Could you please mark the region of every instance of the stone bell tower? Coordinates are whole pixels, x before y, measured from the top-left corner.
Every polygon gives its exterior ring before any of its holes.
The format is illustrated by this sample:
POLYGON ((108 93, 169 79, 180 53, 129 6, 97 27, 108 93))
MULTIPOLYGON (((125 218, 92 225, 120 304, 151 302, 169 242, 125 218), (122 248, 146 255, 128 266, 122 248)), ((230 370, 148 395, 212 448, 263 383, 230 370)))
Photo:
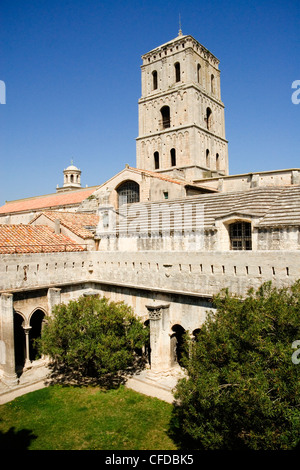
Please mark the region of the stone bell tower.
POLYGON ((228 153, 225 132, 224 106, 221 100, 219 60, 203 46, 190 35, 182 35, 180 30, 178 37, 156 48, 142 56, 141 77, 142 95, 139 101, 139 135, 136 140, 137 160, 137 168, 150 170, 169 175, 175 175, 191 181, 215 175, 228 175, 228 153))

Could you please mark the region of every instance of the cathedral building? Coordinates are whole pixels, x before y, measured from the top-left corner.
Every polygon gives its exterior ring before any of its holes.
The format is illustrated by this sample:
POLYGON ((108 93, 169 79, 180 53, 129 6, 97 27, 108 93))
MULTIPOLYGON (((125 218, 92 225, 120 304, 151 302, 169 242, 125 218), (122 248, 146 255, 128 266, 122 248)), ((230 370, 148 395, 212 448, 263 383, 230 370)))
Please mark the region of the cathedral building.
MULTIPOLYGON (((209 309, 213 309, 212 297, 223 288, 243 297, 251 287, 256 288, 267 280, 279 287, 288 286, 300 278, 300 169, 296 168, 234 175, 229 174, 224 105, 221 98, 219 60, 194 38, 179 31, 178 37, 143 55, 141 67, 141 96, 138 102, 139 131, 136 140, 136 168, 127 164, 109 180, 87 188, 81 188, 81 170, 72 164, 64 170, 64 183, 52 194, 8 202, 0 208, 0 255, 1 259, 0 312, 0 399, 10 391, 20 389, 26 385, 27 371, 45 366, 46 359, 37 360, 32 341, 41 334, 43 323, 56 304, 87 295, 103 295, 113 300, 127 302, 150 330, 149 378, 180 372, 180 345, 184 331, 196 337, 209 309)), ((145 392, 151 386, 144 381, 145 392)))

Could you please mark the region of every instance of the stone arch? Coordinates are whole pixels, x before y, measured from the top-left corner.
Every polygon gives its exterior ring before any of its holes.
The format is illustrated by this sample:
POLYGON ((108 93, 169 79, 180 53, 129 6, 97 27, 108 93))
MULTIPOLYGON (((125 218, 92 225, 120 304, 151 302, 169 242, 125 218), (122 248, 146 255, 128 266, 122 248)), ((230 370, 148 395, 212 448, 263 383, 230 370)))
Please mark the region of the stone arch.
POLYGON ((46 315, 46 313, 42 308, 37 308, 30 314, 29 324, 30 328, 29 335, 29 357, 30 361, 34 361, 34 360, 38 359, 38 351, 35 342, 37 339, 41 337, 43 327, 46 315))
POLYGON ((201 330, 201 328, 197 328, 193 330, 192 333, 192 339, 195 341, 197 341, 201 330))
POLYGON ((182 365, 183 354, 184 346, 184 335, 186 331, 180 324, 176 324, 172 326, 170 340, 170 345, 171 365, 173 366, 177 364, 182 365))
POLYGON ((170 127, 170 107, 166 105, 165 105, 160 109, 161 117, 161 125, 162 129, 165 129, 170 127))
POLYGON ((118 207, 122 206, 124 204, 129 204, 137 202, 141 201, 140 200, 140 187, 138 183, 133 180, 129 180, 123 181, 114 189, 117 191, 118 197, 118 207))

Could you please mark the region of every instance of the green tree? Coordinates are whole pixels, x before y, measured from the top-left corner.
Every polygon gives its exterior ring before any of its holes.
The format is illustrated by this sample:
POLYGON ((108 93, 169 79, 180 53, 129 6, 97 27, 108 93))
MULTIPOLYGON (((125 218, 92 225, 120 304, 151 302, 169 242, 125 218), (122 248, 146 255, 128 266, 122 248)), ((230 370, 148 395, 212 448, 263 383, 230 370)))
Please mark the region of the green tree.
POLYGON ((63 373, 64 377, 89 378, 101 379, 110 376, 115 376, 129 369, 141 364, 141 354, 137 354, 143 347, 148 338, 149 332, 134 314, 131 308, 122 302, 110 302, 106 299, 93 296, 83 296, 75 301, 71 301, 67 304, 61 304, 54 307, 52 314, 44 328, 39 343, 40 352, 51 359, 52 368, 58 373, 63 373))
POLYGON ((293 341, 300 339, 300 281, 290 288, 274 289, 270 283, 265 284, 256 292, 250 291, 245 299, 231 296, 226 290, 214 298, 215 310, 210 312, 195 342, 189 344, 189 356, 186 361, 187 377, 178 383, 175 394, 176 400, 172 421, 172 433, 185 440, 185 444, 200 449, 212 450, 216 449, 231 450, 235 449, 266 450, 293 449, 300 445, 300 365, 291 359, 294 352, 292 348, 293 341))

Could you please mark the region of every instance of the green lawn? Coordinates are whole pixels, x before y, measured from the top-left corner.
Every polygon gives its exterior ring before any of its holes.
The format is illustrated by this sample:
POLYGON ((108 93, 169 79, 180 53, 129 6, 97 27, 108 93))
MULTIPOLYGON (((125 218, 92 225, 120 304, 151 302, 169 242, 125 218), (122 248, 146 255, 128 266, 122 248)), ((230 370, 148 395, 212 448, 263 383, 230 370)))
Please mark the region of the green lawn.
POLYGON ((59 450, 176 450, 176 446, 168 435, 168 429, 173 406, 160 400, 137 393, 123 386, 116 390, 102 391, 96 387, 64 387, 55 385, 17 398, 11 402, 0 406, 0 449, 59 450))

